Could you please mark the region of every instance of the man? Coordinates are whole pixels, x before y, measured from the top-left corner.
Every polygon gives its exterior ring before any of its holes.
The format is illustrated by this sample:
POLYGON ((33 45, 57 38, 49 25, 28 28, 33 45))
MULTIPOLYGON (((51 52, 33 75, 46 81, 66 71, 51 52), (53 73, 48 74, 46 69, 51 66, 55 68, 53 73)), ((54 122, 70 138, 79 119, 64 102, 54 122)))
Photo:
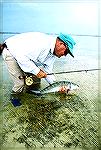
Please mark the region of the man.
POLYGON ((67 35, 60 33, 58 37, 54 37, 47 34, 42 33, 38 32, 27 32, 29 33, 24 33, 13 36, 7 39, 0 47, 1 47, 1 51, 3 51, 3 57, 8 67, 8 70, 12 79, 14 83, 13 89, 13 92, 17 93, 21 93, 24 89, 25 86, 24 79, 18 77, 24 76, 24 73, 28 73, 32 74, 33 78, 35 78, 36 81, 40 81, 36 79, 38 79, 45 78, 48 83, 51 84, 55 81, 55 77, 52 75, 47 75, 47 74, 52 72, 53 64, 55 60, 56 57, 60 58, 61 56, 65 56, 68 54, 70 54, 73 58, 73 48, 75 44, 74 40, 73 39, 70 35, 67 34, 67 35))

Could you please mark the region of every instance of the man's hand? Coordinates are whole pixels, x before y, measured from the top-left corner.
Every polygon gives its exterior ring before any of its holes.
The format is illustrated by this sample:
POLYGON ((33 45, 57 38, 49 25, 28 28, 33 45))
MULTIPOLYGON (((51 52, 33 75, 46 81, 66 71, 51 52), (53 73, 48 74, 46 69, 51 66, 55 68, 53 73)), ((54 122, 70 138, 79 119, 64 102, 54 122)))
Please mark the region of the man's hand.
POLYGON ((66 86, 62 86, 61 88, 60 86, 59 92, 62 93, 68 93, 69 89, 68 90, 66 86))
POLYGON ((40 70, 40 72, 36 75, 38 79, 39 78, 46 78, 47 76, 47 75, 44 71, 40 70))

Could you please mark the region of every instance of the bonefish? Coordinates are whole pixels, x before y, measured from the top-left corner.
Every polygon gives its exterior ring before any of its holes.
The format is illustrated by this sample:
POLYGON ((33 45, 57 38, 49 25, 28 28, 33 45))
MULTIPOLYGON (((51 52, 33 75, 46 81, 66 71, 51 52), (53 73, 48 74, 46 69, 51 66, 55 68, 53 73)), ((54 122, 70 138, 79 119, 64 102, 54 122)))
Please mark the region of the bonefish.
POLYGON ((31 90, 31 92, 35 94, 40 95, 51 93, 61 92, 61 88, 64 88, 65 89, 65 93, 69 93, 70 91, 74 91, 80 87, 76 84, 72 82, 68 81, 57 81, 59 82, 54 82, 54 83, 48 86, 41 90, 37 91, 31 90))

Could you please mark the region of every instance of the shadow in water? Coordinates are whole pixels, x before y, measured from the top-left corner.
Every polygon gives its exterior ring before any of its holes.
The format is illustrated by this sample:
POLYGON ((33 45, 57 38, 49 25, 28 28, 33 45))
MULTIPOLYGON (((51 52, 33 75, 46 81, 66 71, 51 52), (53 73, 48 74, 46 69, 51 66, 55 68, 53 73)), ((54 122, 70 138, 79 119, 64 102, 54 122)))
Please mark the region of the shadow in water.
POLYGON ((91 107, 88 100, 87 99, 83 97, 83 99, 77 95, 55 94, 47 94, 43 96, 38 97, 30 94, 26 94, 21 96, 21 99, 22 105, 16 108, 11 105, 11 103, 7 105, 6 106, 3 111, 4 111, 4 122, 2 138, 3 142, 3 145, 6 145, 8 141, 12 143, 12 142, 24 144, 25 147, 28 148, 45 147, 66 147, 70 148, 73 147, 77 147, 85 149, 95 149, 97 150, 98 146, 98 142, 97 133, 98 135, 97 124, 98 120, 97 119, 97 113, 91 111, 91 107))

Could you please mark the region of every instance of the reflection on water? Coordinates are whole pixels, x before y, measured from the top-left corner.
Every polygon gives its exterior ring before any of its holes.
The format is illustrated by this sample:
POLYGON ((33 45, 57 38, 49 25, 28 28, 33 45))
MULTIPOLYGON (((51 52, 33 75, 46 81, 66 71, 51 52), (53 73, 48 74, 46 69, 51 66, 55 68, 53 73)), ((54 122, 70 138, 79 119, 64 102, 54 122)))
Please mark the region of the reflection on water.
POLYGON ((48 94, 40 97, 29 94, 26 94, 21 96, 22 105, 18 107, 13 107, 11 103, 6 104, 6 105, 3 110, 3 126, 2 139, 3 147, 13 147, 15 144, 16 146, 20 144, 21 147, 25 147, 27 149, 31 148, 31 149, 47 147, 61 147, 73 148, 77 147, 80 148, 93 150, 98 148, 98 144, 97 133, 98 135, 97 125, 98 121, 96 112, 93 112, 93 115, 89 104, 87 99, 81 96, 81 98, 77 95, 55 94, 48 94))

